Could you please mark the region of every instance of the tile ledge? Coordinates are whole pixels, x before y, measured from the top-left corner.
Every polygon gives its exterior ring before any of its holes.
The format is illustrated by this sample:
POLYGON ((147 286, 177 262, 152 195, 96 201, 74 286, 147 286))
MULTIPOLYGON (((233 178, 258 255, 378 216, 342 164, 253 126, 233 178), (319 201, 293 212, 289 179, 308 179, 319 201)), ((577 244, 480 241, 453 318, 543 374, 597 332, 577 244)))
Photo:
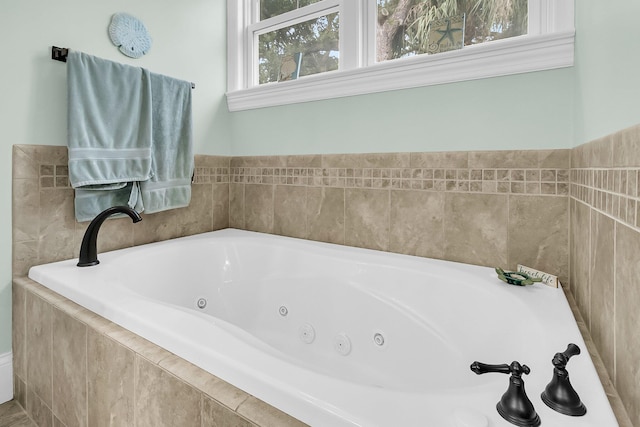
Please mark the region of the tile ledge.
POLYGON ((565 294, 584 340, 587 346, 587 350, 594 362, 595 367, 599 377, 605 389, 606 394, 620 427, 634 427, 628 415, 620 397, 612 381, 611 380, 599 353, 593 341, 575 301, 573 295, 569 289, 565 289, 565 294))

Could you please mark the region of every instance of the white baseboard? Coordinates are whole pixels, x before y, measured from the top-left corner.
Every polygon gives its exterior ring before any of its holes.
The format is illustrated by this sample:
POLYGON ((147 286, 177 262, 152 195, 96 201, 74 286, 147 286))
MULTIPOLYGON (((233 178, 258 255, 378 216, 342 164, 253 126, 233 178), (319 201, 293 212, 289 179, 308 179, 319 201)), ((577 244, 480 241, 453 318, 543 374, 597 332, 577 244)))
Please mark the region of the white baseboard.
POLYGON ((12 356, 12 352, 7 352, 9 353, 0 354, 0 404, 4 403, 13 399, 13 377, 12 356))

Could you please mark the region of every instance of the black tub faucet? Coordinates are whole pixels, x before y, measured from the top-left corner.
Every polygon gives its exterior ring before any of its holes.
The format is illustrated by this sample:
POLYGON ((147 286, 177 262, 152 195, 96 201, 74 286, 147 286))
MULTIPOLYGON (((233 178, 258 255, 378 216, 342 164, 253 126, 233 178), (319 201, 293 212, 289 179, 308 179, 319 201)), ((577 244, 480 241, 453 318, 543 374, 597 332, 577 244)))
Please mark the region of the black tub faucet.
POLYGON ((79 260, 77 266, 82 267, 93 266, 99 264, 99 260, 97 258, 97 236, 102 223, 110 216, 118 213, 122 213, 126 214, 136 223, 142 220, 138 212, 127 206, 115 206, 106 209, 97 215, 90 223, 84 235, 80 249, 79 260))

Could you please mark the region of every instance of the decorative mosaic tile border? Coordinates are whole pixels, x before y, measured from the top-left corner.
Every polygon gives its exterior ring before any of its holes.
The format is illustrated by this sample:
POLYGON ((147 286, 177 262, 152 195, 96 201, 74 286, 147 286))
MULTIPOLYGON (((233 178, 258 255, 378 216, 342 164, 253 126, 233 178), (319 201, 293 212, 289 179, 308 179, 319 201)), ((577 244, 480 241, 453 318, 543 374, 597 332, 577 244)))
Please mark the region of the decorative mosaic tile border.
POLYGON ((611 168, 585 168, 585 169, 571 169, 571 191, 570 196, 615 219, 629 226, 640 228, 640 190, 639 186, 640 180, 640 169, 634 168, 615 169, 611 168))
MULTIPOLYGON (((479 169, 461 168, 457 169, 425 168, 289 168, 267 167, 195 167, 193 184, 222 183, 244 183, 353 188, 408 189, 434 191, 560 195, 569 195, 569 169, 479 169)), ((41 188, 69 188, 68 165, 41 164, 39 176, 41 188)))
POLYGON ((229 168, 223 167, 197 167, 196 166, 193 181, 194 184, 218 183, 229 183, 229 168))
POLYGON ((406 189, 438 191, 558 195, 569 195, 569 169, 478 169, 464 168, 460 169, 426 168, 289 168, 267 167, 231 167, 230 183, 268 184, 357 188, 406 189))
MULTIPOLYGON (((70 188, 68 167, 66 164, 62 165, 48 164, 40 164, 39 179, 41 188, 53 189, 60 188, 70 188)), ((194 172, 193 183, 196 184, 221 183, 229 183, 229 168, 221 167, 196 167, 194 172)))
POLYGON ((39 179, 41 188, 70 188, 68 166, 66 165, 41 164, 39 171, 39 179))

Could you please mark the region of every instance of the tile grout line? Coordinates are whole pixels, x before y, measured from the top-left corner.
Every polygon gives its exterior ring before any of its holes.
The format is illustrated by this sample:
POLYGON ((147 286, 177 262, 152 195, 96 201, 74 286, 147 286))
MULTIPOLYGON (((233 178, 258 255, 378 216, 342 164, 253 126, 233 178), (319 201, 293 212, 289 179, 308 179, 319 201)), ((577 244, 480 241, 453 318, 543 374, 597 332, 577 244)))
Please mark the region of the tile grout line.
POLYGON ((619 225, 614 222, 613 239, 613 375, 612 382, 617 391, 617 321, 616 323, 617 315, 616 311, 617 307, 617 276, 616 272, 617 264, 617 233, 619 225))

